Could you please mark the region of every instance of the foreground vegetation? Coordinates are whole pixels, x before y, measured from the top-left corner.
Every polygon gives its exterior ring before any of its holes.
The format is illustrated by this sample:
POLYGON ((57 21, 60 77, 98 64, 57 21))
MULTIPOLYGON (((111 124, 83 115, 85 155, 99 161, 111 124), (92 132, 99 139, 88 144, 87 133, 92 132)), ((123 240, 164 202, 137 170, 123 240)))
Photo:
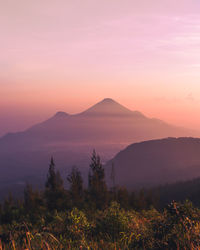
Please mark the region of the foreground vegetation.
POLYGON ((33 190, 29 184, 24 191, 24 200, 14 200, 11 195, 3 203, 0 208, 0 249, 200 249, 200 210, 193 206, 191 202, 187 201, 180 203, 173 201, 163 209, 159 209, 159 204, 157 196, 150 191, 141 190, 137 192, 129 192, 124 188, 115 187, 114 171, 112 177, 113 183, 113 187, 108 190, 105 180, 104 170, 99 157, 94 151, 92 156, 88 178, 88 187, 84 190, 81 174, 75 167, 67 177, 69 185, 69 190, 64 189, 63 181, 58 171, 56 171, 53 159, 51 161, 44 191, 33 190))

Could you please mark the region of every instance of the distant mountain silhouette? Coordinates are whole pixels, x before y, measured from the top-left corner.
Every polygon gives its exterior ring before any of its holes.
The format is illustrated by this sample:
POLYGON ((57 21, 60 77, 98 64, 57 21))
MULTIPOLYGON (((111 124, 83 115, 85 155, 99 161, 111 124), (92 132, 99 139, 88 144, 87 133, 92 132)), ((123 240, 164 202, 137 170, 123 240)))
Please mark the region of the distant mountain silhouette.
POLYGON ((136 111, 134 112, 121 105, 115 101, 109 98, 105 98, 105 99, 98 103, 93 106, 82 113, 79 115, 87 115, 106 116, 139 116, 144 118, 144 117, 141 113, 136 111))
POLYGON ((138 111, 132 111, 128 109, 111 99, 107 98, 79 114, 71 115, 64 112, 59 112, 49 119, 26 130, 27 131, 16 133, 10 133, 0 139, 0 152, 17 152, 45 150, 56 151, 61 149, 66 151, 66 150, 70 145, 70 152, 73 146, 77 148, 81 145, 89 146, 93 148, 99 145, 118 145, 122 148, 130 143, 153 139, 161 138, 171 136, 187 136, 191 135, 191 131, 181 128, 173 126, 156 119, 152 119, 148 118, 138 111))
POLYGON ((194 138, 167 138, 165 139, 146 141, 139 143, 132 144, 120 152, 110 161, 106 164, 106 172, 108 177, 110 176, 112 163, 114 165, 117 184, 131 188, 153 186, 162 184, 171 183, 176 181, 194 179, 192 178, 200 177, 200 139, 194 138))
POLYGON ((1 168, 0 183, 7 182, 9 177, 10 183, 32 176, 45 176, 48 166, 48 159, 53 155, 58 166, 64 169, 68 169, 75 164, 83 168, 88 166, 90 154, 94 147, 102 157, 103 161, 110 159, 120 150, 131 143, 145 140, 156 139, 171 136, 189 136, 193 133, 186 129, 173 126, 159 120, 149 118, 137 111, 131 111, 110 98, 106 98, 83 112, 78 114, 71 115, 64 112, 59 112, 47 120, 28 129, 22 132, 16 133, 9 133, 0 139, 0 162, 1 168))

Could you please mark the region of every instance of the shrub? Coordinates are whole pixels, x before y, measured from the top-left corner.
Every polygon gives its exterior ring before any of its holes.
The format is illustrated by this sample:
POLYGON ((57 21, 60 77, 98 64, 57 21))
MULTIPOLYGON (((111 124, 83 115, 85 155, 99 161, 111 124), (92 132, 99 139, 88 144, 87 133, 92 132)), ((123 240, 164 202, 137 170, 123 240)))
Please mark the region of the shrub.
POLYGON ((76 208, 75 207, 72 211, 68 212, 66 220, 66 231, 67 235, 75 245, 78 245, 87 246, 86 239, 87 241, 87 237, 91 228, 91 226, 87 219, 86 215, 81 211, 76 208))
POLYGON ((112 241, 116 241, 120 237, 120 233, 125 232, 127 232, 129 228, 129 223, 131 219, 130 214, 120 207, 120 205, 116 202, 112 202, 110 206, 111 207, 109 207, 101 213, 101 217, 97 219, 97 224, 96 228, 97 234, 104 235, 104 237, 107 237, 107 239, 112 239, 112 241))

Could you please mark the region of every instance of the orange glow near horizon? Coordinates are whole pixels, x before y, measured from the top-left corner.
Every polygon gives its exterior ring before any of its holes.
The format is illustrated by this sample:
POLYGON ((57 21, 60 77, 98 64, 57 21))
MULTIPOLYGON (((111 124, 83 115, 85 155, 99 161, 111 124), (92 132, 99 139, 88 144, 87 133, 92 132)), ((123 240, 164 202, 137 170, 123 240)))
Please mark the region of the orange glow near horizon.
POLYGON ((66 1, 62 0, 54 1, 31 1, 20 0, 15 3, 8 0, 1 4, 0 15, 0 25, 1 33, 0 46, 1 50, 0 67, 0 136, 7 132, 22 130, 38 122, 45 120, 60 110, 70 113, 78 113, 106 97, 110 97, 132 110, 138 110, 150 117, 155 117, 176 125, 199 129, 200 125, 200 82, 200 20, 199 16, 200 4, 199 0, 182 0, 181 4, 172 0, 149 0, 103 1, 97 2, 89 0, 83 1, 66 1))

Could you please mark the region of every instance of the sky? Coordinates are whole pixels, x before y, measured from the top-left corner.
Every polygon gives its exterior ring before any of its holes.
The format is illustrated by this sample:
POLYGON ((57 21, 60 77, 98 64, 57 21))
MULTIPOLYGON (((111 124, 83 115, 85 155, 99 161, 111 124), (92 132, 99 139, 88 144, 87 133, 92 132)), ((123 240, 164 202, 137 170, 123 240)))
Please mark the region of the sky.
POLYGON ((200 0, 108 0, 95 1, 91 0, 6 0, 0 0, 0 137, 8 132, 23 130, 36 123, 45 120, 58 111, 64 111, 68 113, 76 113, 80 112, 104 98, 112 98, 131 109, 142 111, 146 116, 159 118, 173 124, 196 129, 200 128, 200 4, 200 0))

